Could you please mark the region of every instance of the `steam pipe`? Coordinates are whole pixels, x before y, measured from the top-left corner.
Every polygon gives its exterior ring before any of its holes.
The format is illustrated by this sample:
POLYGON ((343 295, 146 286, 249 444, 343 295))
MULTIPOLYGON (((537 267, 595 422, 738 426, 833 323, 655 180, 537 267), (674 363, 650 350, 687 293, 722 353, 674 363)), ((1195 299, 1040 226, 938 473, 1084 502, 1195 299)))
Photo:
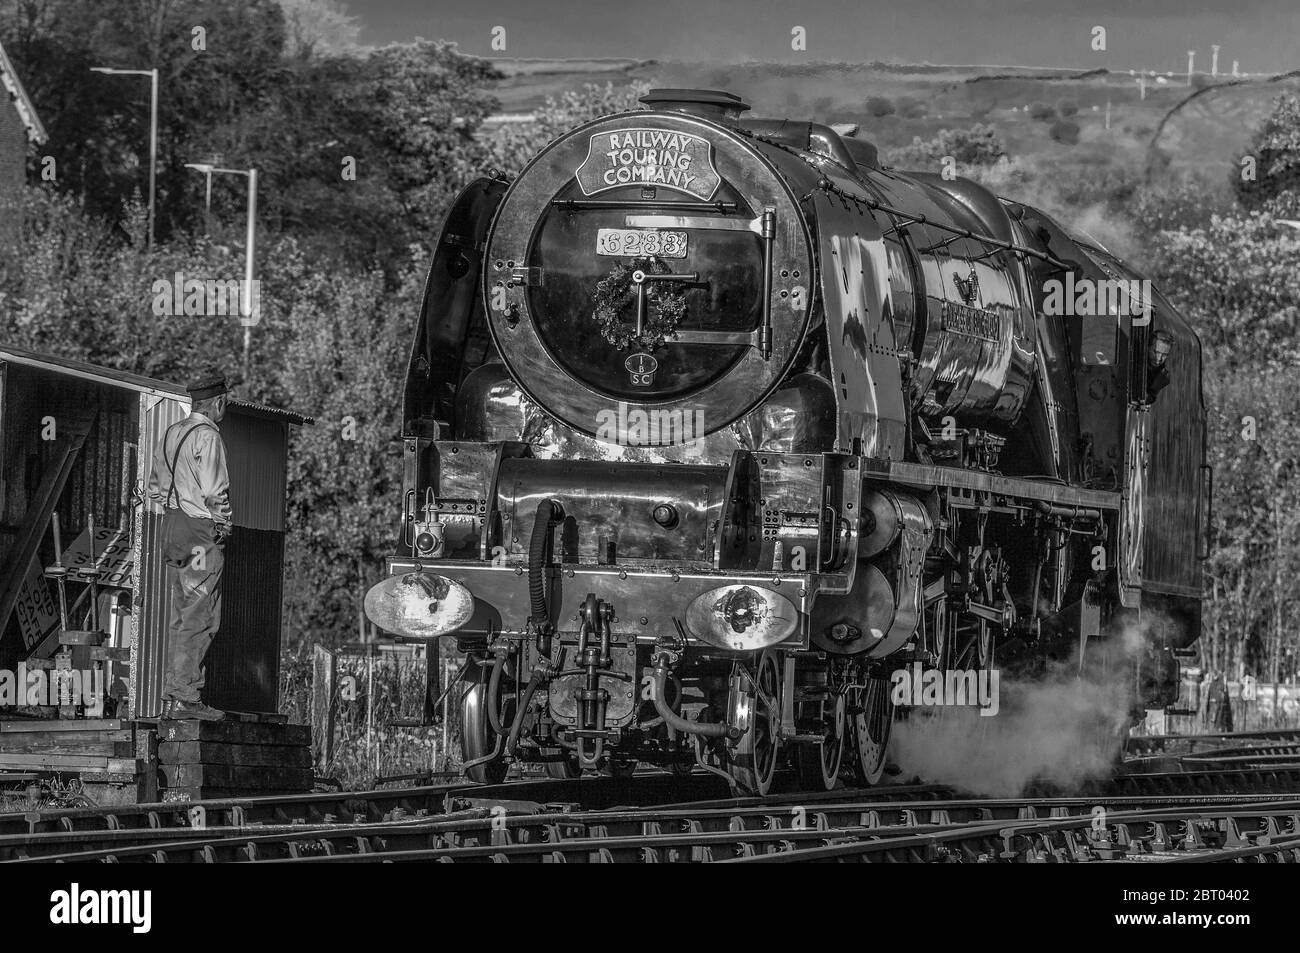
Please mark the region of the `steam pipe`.
POLYGON ((741 732, 736 729, 731 729, 724 723, 711 723, 691 722, 673 712, 664 699, 665 682, 668 675, 668 657, 661 653, 654 658, 653 681, 653 699, 656 710, 668 727, 684 733, 713 738, 726 738, 732 740, 740 737, 741 732))
POLYGON ((1035 505, 1036 509, 1045 515, 1066 518, 1085 519, 1098 522, 1101 518, 1101 511, 1094 508, 1072 507, 1055 505, 1048 502, 1039 500, 1035 505))
POLYGON ((535 668, 520 700, 509 734, 506 751, 513 756, 517 744, 522 725, 532 699, 543 677, 543 668, 535 668))
POLYGON ((549 560, 550 546, 553 528, 565 518, 562 506, 553 499, 545 499, 538 504, 530 540, 528 563, 531 620, 538 633, 538 649, 545 656, 550 656, 551 626, 545 588, 545 568, 549 560))
POLYGON ((490 724, 493 730, 498 736, 502 734, 502 725, 498 708, 499 689, 502 672, 504 666, 505 652, 497 652, 490 676, 485 704, 490 724))

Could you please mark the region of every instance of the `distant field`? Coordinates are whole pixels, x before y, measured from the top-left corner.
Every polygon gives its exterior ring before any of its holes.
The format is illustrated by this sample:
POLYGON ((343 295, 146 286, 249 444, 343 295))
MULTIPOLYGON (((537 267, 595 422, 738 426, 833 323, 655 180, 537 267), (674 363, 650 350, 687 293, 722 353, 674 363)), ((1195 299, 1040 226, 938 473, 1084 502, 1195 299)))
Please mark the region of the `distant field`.
POLYGON ((1147 169, 1155 142, 1176 171, 1193 173, 1224 186, 1279 91, 1300 88, 1297 78, 1275 81, 1254 79, 1231 85, 1226 77, 1194 97, 1183 76, 1148 83, 1145 99, 1141 98, 1136 78, 1126 73, 1075 73, 996 67, 961 67, 818 63, 803 65, 760 63, 721 65, 682 62, 617 60, 545 61, 500 60, 496 63, 508 74, 497 92, 505 114, 525 114, 544 104, 546 98, 592 83, 647 81, 654 85, 717 88, 737 93, 753 106, 752 114, 859 123, 861 137, 874 141, 885 152, 910 143, 914 137, 931 138, 941 129, 989 122, 1001 132, 1011 155, 1035 168, 1061 169, 1118 165, 1147 169), (1079 143, 1072 146, 1053 141, 1048 132, 1053 122, 1032 118, 1028 108, 1037 105, 1078 110, 1070 118, 1080 126, 1079 143), (865 108, 868 97, 886 97, 895 108, 894 114, 874 118, 865 108))

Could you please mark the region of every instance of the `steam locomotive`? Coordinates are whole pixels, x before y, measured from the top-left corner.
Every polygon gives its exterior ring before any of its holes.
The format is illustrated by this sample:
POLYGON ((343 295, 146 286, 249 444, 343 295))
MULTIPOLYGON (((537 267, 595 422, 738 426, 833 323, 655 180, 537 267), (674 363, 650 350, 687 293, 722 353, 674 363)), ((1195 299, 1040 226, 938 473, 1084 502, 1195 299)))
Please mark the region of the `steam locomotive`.
POLYGON ((999 198, 970 180, 886 168, 870 143, 815 122, 743 118, 748 106, 729 92, 656 89, 640 100, 647 108, 590 121, 552 142, 511 182, 492 176, 472 182, 454 202, 435 250, 405 387, 404 479, 397 548, 365 603, 371 621, 401 638, 453 638, 465 657, 462 745, 468 775, 498 781, 513 761, 542 763, 553 776, 630 772, 639 764, 722 773, 738 793, 764 794, 785 767, 805 786, 832 788, 843 775, 870 784, 881 778, 896 707, 889 677, 905 665, 966 674, 995 668, 1028 674, 1056 659, 1107 657, 1131 679, 1136 706, 1169 704, 1179 663, 1200 630, 1201 565, 1210 515, 1199 341, 1185 320, 1119 258, 1032 207, 999 198))

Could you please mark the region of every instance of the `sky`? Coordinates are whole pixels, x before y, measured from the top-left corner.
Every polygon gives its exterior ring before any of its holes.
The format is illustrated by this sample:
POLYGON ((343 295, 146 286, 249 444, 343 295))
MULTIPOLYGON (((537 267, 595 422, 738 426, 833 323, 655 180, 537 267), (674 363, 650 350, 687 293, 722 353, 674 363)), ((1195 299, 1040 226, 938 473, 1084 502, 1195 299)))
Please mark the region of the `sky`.
POLYGON ((531 58, 618 57, 699 61, 824 61, 977 64, 1186 71, 1188 50, 1197 49, 1197 69, 1209 65, 1211 44, 1221 44, 1220 69, 1228 72, 1235 58, 1244 72, 1280 72, 1300 67, 1300 0, 891 0, 639 0, 627 4, 611 0, 343 0, 363 24, 362 41, 368 44, 410 41, 417 36, 456 41, 464 53, 531 58), (791 50, 792 27, 806 28, 807 52, 791 50), (506 53, 491 50, 493 27, 506 27, 506 53), (1106 52, 1091 50, 1093 27, 1106 27, 1106 52))

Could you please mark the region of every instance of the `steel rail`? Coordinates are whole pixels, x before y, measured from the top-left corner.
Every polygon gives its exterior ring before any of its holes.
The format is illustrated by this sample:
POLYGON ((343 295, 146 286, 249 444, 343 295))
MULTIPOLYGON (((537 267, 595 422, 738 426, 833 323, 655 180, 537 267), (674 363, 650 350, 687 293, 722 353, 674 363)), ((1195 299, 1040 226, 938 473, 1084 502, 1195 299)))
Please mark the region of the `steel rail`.
POLYGON ((1223 810, 1196 812, 1145 811, 1108 814, 1098 826, 1092 818, 1075 817, 1004 825, 976 825, 886 840, 849 840, 797 852, 787 851, 758 854, 731 861, 768 863, 819 861, 875 863, 900 862, 1080 862, 1118 860, 1175 850, 1199 850, 1218 845, 1230 850, 1251 846, 1251 838, 1272 840, 1300 835, 1300 801, 1288 801, 1265 807, 1256 804, 1223 810), (1256 831, 1243 830, 1242 821, 1255 821, 1256 831))
POLYGON ((720 779, 704 774, 684 776, 663 775, 639 775, 632 779, 604 778, 521 780, 489 785, 462 782, 407 788, 389 788, 361 791, 342 791, 103 807, 0 813, 0 835, 47 832, 189 827, 190 811, 202 806, 207 825, 240 827, 257 822, 274 823, 354 821, 380 821, 395 814, 446 813, 458 797, 494 797, 498 799, 611 806, 621 803, 660 803, 696 795, 716 797, 728 790, 720 779))
MULTIPOLYGON (((944 861, 1002 862, 1075 861, 1107 859, 1123 850, 1110 836, 1110 826, 1126 832, 1128 824, 1157 827, 1174 822, 1185 824, 1190 832, 1221 815, 1150 810, 1109 817, 1104 834, 1094 836, 1091 817, 1029 821, 1012 824, 955 825, 927 831, 907 828, 892 832, 875 829, 738 831, 721 833, 690 831, 669 836, 653 830, 640 837, 591 839, 577 842, 418 849, 267 859, 267 863, 314 861, 348 863, 393 862, 628 862, 709 862, 879 858, 889 862, 944 861)), ((1291 802, 1290 811, 1267 814, 1240 810, 1231 813, 1236 817, 1281 817, 1296 830, 1298 802, 1291 802)))
POLYGON ((1239 743, 1245 745, 1269 742, 1300 742, 1300 729, 1276 729, 1263 731, 1230 733, 1213 733, 1197 735, 1165 735, 1135 736, 1125 739, 1125 750, 1132 753, 1162 751, 1172 747, 1194 747, 1201 744, 1211 744, 1224 747, 1239 743))
POLYGON ((1300 835, 1264 844, 1202 851, 1185 856, 1161 859, 1157 862, 1175 864, 1227 863, 1300 863, 1300 835))

